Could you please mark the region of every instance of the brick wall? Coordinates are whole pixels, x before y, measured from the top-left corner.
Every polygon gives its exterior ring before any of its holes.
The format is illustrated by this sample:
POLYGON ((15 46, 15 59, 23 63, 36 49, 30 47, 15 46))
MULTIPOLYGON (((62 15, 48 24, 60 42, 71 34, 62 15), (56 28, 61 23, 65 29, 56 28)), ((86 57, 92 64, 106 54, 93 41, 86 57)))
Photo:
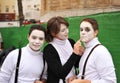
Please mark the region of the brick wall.
POLYGON ((53 16, 58 16, 58 15, 66 17, 71 16, 77 16, 86 15, 98 13, 105 12, 120 11, 120 1, 118 0, 41 0, 41 16, 42 14, 41 19, 42 20, 46 21, 53 16))

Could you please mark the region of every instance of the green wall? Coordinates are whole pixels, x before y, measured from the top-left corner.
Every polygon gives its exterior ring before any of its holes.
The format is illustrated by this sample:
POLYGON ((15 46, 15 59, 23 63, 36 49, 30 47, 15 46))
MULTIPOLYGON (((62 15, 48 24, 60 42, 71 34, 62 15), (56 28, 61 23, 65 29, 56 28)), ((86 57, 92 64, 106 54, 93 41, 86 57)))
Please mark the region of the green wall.
MULTIPOLYGON (((65 19, 70 23, 69 30, 69 37, 74 39, 76 42, 79 38, 79 22, 84 18, 89 17, 94 18, 98 21, 99 25, 99 36, 98 34, 99 39, 103 45, 105 45, 108 49, 112 55, 116 70, 117 80, 119 83, 120 81, 120 57, 119 59, 120 53, 120 36, 119 38, 120 34, 120 12, 112 12, 110 13, 103 13, 91 15, 86 16, 82 16, 68 17, 65 19)), ((21 46, 25 46, 26 45, 28 41, 27 40, 27 34, 29 30, 29 27, 32 25, 26 25, 28 26, 23 26, 19 28, 18 27, 14 28, 16 27, 8 28, 0 28, 0 32, 2 33, 3 41, 4 41, 4 45, 5 49, 6 49, 11 46, 13 45, 17 47, 18 47, 20 43, 21 46)), ((46 24, 41 25, 46 27, 46 24)))

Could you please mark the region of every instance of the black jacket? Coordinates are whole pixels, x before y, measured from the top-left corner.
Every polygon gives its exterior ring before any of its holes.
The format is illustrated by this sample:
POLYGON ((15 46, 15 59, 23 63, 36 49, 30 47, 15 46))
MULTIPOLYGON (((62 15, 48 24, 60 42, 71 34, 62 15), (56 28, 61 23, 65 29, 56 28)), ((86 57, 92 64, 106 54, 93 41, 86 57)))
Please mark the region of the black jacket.
MULTIPOLYGON (((47 62, 48 66, 48 70, 47 83, 59 83, 59 79, 63 79, 63 81, 68 74, 74 65, 78 64, 79 60, 80 60, 80 56, 77 55, 73 53, 72 54, 66 63, 62 66, 58 53, 54 47, 50 44, 49 44, 44 48, 43 55, 44 53, 44 57, 47 62)), ((72 46, 72 48, 75 42, 71 39, 69 39, 70 42, 72 46)))

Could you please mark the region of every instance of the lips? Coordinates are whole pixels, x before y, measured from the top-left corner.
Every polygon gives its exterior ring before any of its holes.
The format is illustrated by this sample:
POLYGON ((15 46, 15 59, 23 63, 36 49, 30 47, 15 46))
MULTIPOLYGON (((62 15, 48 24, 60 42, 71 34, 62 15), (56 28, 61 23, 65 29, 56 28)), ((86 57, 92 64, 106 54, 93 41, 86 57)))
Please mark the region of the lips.
POLYGON ((38 47, 40 47, 40 45, 34 45, 33 43, 33 46, 38 47))
POLYGON ((68 37, 68 35, 65 35, 65 37, 68 37))

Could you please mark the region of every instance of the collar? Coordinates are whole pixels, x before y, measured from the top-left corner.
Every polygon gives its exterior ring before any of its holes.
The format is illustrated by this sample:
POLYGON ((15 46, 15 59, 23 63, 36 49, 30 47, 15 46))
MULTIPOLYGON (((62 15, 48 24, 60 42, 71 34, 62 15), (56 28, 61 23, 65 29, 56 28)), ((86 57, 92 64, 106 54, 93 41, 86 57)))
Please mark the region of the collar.
POLYGON ((27 46, 28 52, 29 52, 34 55, 39 55, 43 52, 39 51, 35 51, 30 48, 29 44, 27 44, 27 46))
POLYGON ((93 47, 97 44, 101 44, 100 43, 97 37, 96 37, 87 43, 85 43, 85 46, 86 48, 93 47))
POLYGON ((61 40, 56 38, 55 37, 51 43, 54 43, 58 45, 65 45, 67 40, 68 39, 64 40, 61 40))

